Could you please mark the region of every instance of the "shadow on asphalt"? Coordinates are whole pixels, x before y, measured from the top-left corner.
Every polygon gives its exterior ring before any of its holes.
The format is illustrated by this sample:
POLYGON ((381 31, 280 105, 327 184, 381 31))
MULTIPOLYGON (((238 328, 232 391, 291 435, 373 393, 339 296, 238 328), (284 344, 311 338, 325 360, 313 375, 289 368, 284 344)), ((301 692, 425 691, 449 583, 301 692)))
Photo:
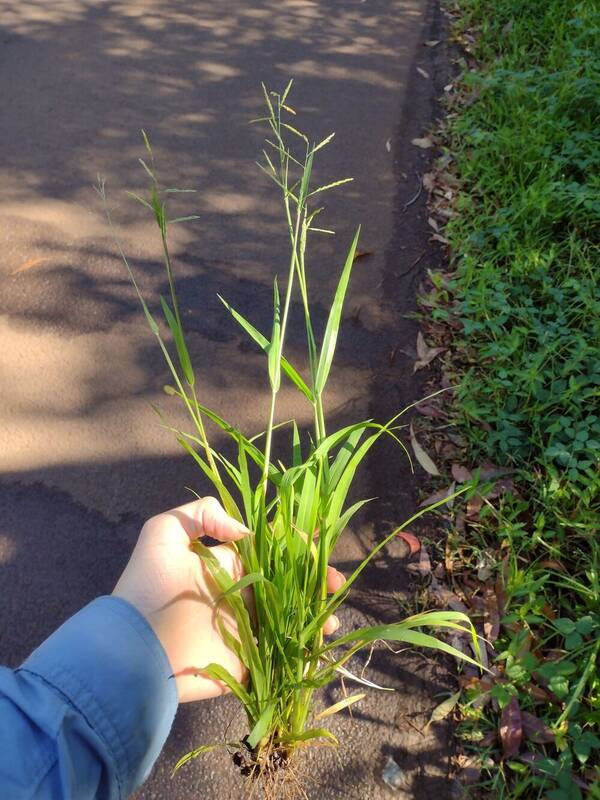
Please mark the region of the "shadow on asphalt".
MULTIPOLYGON (((249 406, 257 380, 251 347, 220 306, 217 291, 266 331, 270 314, 268 286, 274 273, 285 271, 286 242, 274 193, 252 164, 262 145, 262 131, 246 123, 261 112, 260 78, 279 88, 295 75, 294 102, 316 140, 337 129, 336 143, 314 174, 318 183, 356 174, 356 183, 330 198, 326 224, 339 230, 335 241, 326 236, 313 251, 316 329, 323 329, 328 301, 355 223, 364 223, 364 248, 375 252, 357 263, 337 357, 337 367, 374 371, 372 386, 341 385, 331 425, 339 426, 365 413, 383 421, 418 396, 422 386, 410 377, 416 325, 402 316, 412 310, 421 268, 435 263, 435 254, 420 262, 428 238, 422 198, 405 213, 415 190, 416 176, 427 168, 426 154, 407 147, 412 136, 421 136, 440 86, 413 75, 405 87, 393 71, 413 59, 416 37, 439 38, 432 13, 423 27, 417 1, 369 0, 368 6, 344 1, 335 12, 324 2, 261 0, 242 2, 105 0, 101 2, 22 0, 17 4, 0 1, 0 86, 10 124, 0 129, 4 209, 18 236, 23 226, 27 251, 9 264, 10 248, 0 270, 12 271, 39 253, 46 259, 43 267, 3 279, 0 310, 12 324, 73 337, 107 332, 120 323, 144 323, 101 217, 101 208, 91 188, 98 172, 106 176, 110 201, 148 298, 155 303, 166 288, 154 246, 146 245, 145 211, 123 197, 125 190, 144 191, 140 127, 151 135, 161 176, 171 185, 200 189, 173 213, 201 213, 201 234, 187 228, 175 246, 192 356, 227 348, 227 364, 211 363, 205 373, 211 397, 236 385, 249 406), (400 122, 386 128, 391 106, 400 122), (391 240, 386 221, 392 212, 395 220, 391 240)), ((185 486, 206 492, 190 459, 133 457, 123 460, 61 463, 5 473, 0 488, 0 663, 15 666, 62 621, 95 596, 110 592, 125 564, 142 522, 136 490, 142 490, 146 516, 190 499, 185 486), (97 487, 102 506, 135 509, 114 522, 72 498, 87 494, 75 487, 97 487)), ((334 717, 331 728, 346 743, 338 757, 325 749, 307 753, 305 776, 308 796, 322 800, 370 800, 391 797, 379 778, 388 753, 398 761, 406 777, 405 798, 448 798, 449 728, 444 721, 422 734, 428 715, 451 680, 444 666, 413 653, 391 654, 384 650, 375 653, 368 672, 371 680, 399 689, 394 702, 372 691, 357 712, 334 717)), ((230 699, 180 708, 175 726, 151 779, 139 793, 139 800, 243 798, 242 784, 224 779, 232 769, 226 753, 217 753, 170 780, 171 765, 194 745, 220 740, 227 727, 244 729, 235 705, 230 699)), ((366 466, 359 494, 379 497, 376 510, 364 516, 355 537, 360 553, 415 507, 415 482, 394 448, 384 441, 366 466)), ((382 554, 362 576, 359 587, 341 613, 344 627, 396 618, 407 581, 399 560, 382 554)), ((135 397, 139 404, 169 380, 154 349, 140 338, 131 347, 130 360, 142 377, 137 393, 110 372, 114 365, 99 364, 97 378, 89 378, 85 407, 59 413, 66 417, 92 414, 107 403, 135 397)), ((290 354, 303 366, 296 305, 293 309, 290 354)), ((54 414, 42 387, 25 415, 54 414)), ((324 692, 323 703, 339 699, 335 685, 324 692)), ((339 563, 347 572, 358 562, 354 556, 339 563)), ((276 446, 283 455, 287 446, 279 434, 276 446)))

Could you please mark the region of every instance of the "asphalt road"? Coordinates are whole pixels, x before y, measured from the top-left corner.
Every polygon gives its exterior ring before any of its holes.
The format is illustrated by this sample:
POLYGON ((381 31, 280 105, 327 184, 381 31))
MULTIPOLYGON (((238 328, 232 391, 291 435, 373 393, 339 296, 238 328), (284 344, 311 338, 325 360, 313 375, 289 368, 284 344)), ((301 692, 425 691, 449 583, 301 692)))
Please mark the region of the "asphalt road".
MULTIPOLYGON (((197 188, 198 195, 184 195, 183 213, 200 213, 200 222, 179 226, 173 238, 183 309, 206 403, 250 433, 263 428, 268 397, 265 364, 228 319, 215 296, 218 291, 263 328, 268 329, 271 277, 285 271, 286 237, 276 194, 253 164, 261 149, 261 132, 247 121, 261 113, 260 80, 278 89, 295 77, 293 99, 301 124, 316 140, 334 130, 338 134, 315 172, 321 183, 352 175, 356 182, 329 197, 325 226, 337 229, 314 250, 310 278, 318 326, 323 326, 336 278, 356 224, 363 223, 361 249, 371 253, 357 262, 326 406, 331 426, 367 415, 383 419, 420 395, 410 356, 417 330, 409 319, 420 271, 433 264, 422 198, 411 204, 428 155, 409 144, 430 124, 446 67, 442 49, 422 46, 440 35, 439 12, 425 0, 221 0, 217 3, 200 0, 24 0, 0 3, 0 186, 0 341, 0 593, 0 660, 14 666, 65 618, 94 596, 111 591, 145 517, 189 499, 186 485, 206 493, 202 478, 158 424, 149 404, 157 401, 175 421, 180 413, 160 390, 167 376, 117 256, 92 185, 103 174, 121 238, 149 298, 154 301, 165 288, 156 234, 144 211, 124 193, 143 189, 141 127, 153 140, 158 170, 167 184, 197 188)), ((371 678, 397 688, 396 695, 371 693, 352 718, 340 715, 331 726, 345 741, 339 753, 318 749, 307 754, 303 779, 310 799, 450 798, 448 729, 443 723, 421 732, 447 677, 443 668, 417 654, 380 653, 374 658, 371 678), (388 754, 402 766, 401 788, 393 794, 379 777, 388 754)), ((234 703, 229 699, 181 708, 165 751, 139 798, 243 798, 244 788, 225 753, 210 754, 170 779, 172 763, 195 745, 219 740, 228 726, 242 731, 234 703)), ((342 542, 336 564, 348 570, 373 541, 414 509, 416 484, 399 452, 384 445, 363 473, 359 493, 379 497, 375 512, 361 520, 342 542)), ((366 575, 341 617, 345 629, 368 619, 398 618, 406 583, 399 551, 386 552, 366 575)), ((278 416, 309 422, 309 409, 286 386, 278 416)), ((297 327, 290 337, 290 353, 301 362, 302 338, 297 327)))

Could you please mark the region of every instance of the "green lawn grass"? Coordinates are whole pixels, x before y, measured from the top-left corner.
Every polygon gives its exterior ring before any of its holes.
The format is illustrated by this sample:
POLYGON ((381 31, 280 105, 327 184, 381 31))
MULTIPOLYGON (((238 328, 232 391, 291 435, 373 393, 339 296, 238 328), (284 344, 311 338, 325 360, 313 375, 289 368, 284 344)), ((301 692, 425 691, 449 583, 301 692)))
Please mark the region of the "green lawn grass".
POLYGON ((496 649, 501 676, 492 690, 493 703, 478 709, 467 702, 461 733, 467 749, 479 753, 486 764, 478 790, 497 798, 548 798, 558 800, 600 797, 599 751, 600 685, 597 670, 600 630, 600 290, 600 4, 589 0, 455 0, 456 34, 473 33, 478 70, 466 69, 459 83, 471 99, 448 124, 446 141, 462 186, 456 209, 460 214, 445 227, 457 269, 450 287, 457 305, 433 310, 438 320, 457 315, 462 327, 454 342, 461 378, 456 414, 474 464, 483 457, 515 469, 517 491, 483 507, 478 525, 470 527, 471 545, 493 549, 504 564, 507 607, 496 649), (490 736, 512 698, 517 698, 521 712, 533 713, 545 727, 542 744, 523 729, 516 751, 503 754, 501 741, 490 736))

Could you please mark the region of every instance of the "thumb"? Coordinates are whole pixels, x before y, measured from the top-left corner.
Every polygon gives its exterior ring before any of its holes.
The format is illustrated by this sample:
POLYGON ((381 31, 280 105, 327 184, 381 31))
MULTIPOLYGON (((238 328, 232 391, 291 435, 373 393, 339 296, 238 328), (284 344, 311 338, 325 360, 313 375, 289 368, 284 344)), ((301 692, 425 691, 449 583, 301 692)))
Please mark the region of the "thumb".
POLYGON ((208 496, 179 508, 180 518, 188 536, 193 540, 203 536, 208 536, 222 542, 238 541, 250 532, 242 523, 229 516, 215 497, 208 496))

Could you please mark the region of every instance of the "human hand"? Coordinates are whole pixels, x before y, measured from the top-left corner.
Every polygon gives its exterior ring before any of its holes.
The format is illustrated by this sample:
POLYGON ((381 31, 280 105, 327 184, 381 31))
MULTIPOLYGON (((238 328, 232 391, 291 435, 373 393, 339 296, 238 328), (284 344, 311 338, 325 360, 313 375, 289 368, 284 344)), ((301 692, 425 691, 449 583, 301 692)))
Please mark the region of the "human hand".
MULTIPOLYGON (((203 562, 190 548, 190 542, 205 535, 225 543, 210 549, 236 582, 243 576, 243 565, 232 543, 250 533, 242 524, 229 517, 214 497, 206 497, 155 516, 146 522, 130 559, 113 592, 136 607, 148 621, 164 647, 175 676, 180 702, 204 699, 228 692, 224 685, 198 672, 209 663, 220 663, 241 683, 247 679, 246 668, 224 642, 216 625, 214 612, 220 592, 203 562)), ((329 566, 327 580, 328 590, 335 593, 345 582, 344 575, 329 566)), ((227 603, 220 606, 221 618, 232 633, 237 634, 236 618, 227 603)), ((330 617, 323 628, 325 634, 332 634, 340 624, 335 617, 330 617)), ((247 603, 251 597, 251 590, 246 590, 247 603)))

